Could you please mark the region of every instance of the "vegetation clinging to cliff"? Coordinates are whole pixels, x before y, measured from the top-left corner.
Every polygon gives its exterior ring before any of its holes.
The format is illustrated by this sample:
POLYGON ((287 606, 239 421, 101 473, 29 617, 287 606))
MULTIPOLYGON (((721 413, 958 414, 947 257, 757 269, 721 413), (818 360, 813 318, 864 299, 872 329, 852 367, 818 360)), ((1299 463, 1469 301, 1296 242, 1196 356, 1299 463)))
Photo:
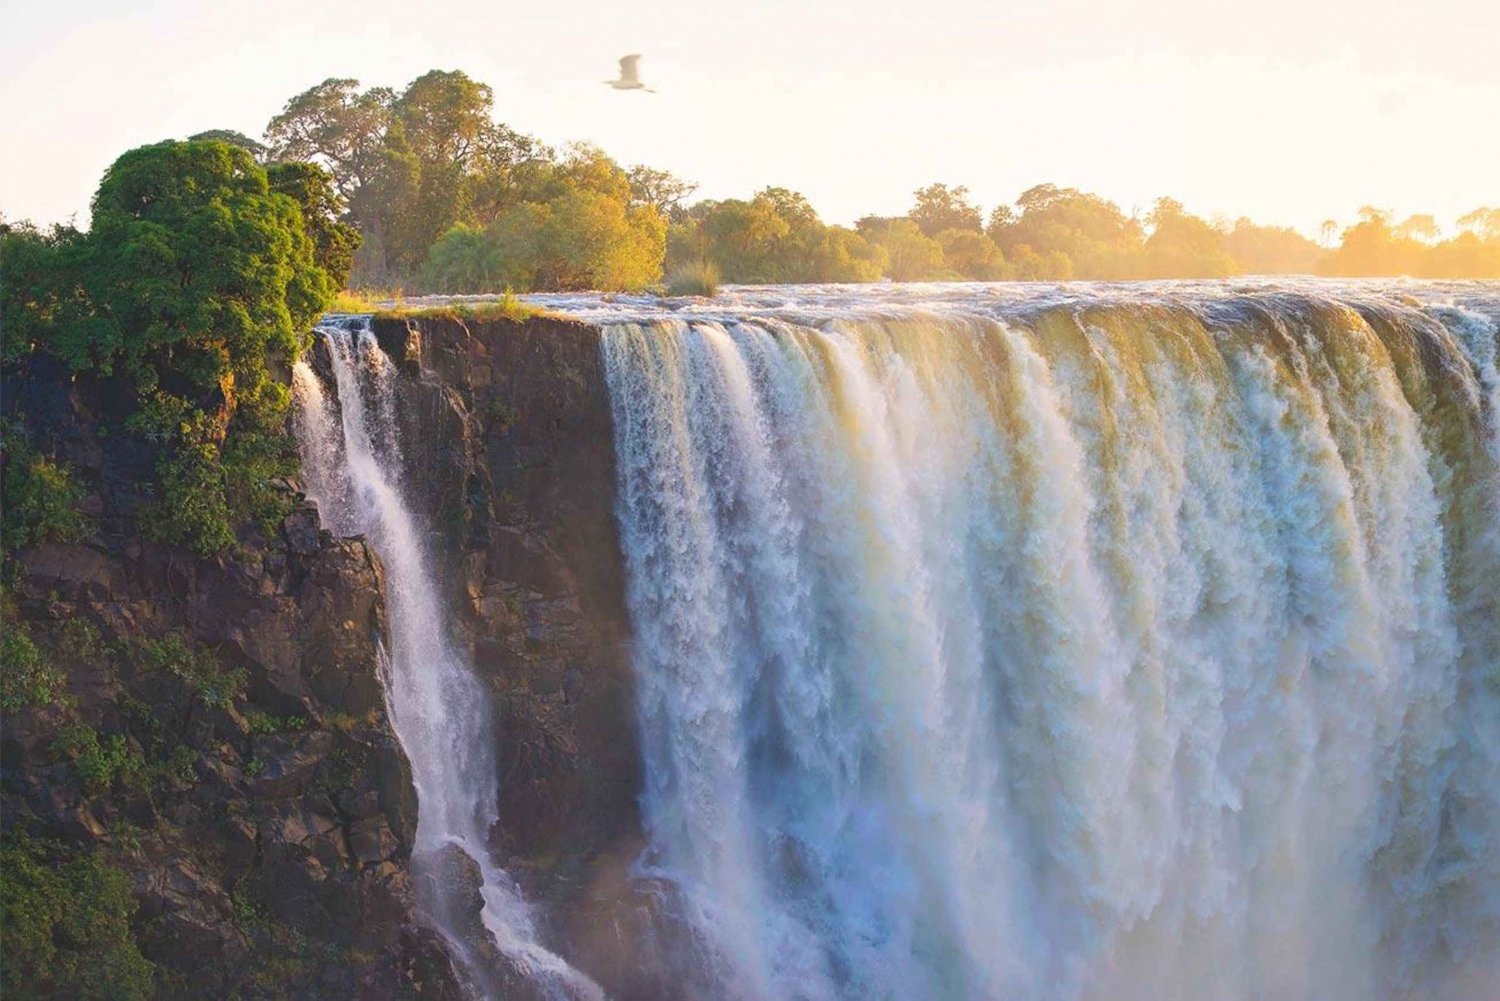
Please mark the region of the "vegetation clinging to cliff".
POLYGON ((334 218, 339 208, 330 177, 313 165, 277 166, 270 174, 239 146, 213 141, 164 142, 127 152, 108 170, 94 198, 91 231, 8 229, 0 239, 7 275, 0 303, 6 326, 4 357, 8 366, 24 367, 32 352, 51 353, 80 374, 117 386, 132 403, 126 426, 162 444, 157 501, 147 521, 158 536, 208 554, 232 545, 234 526, 247 517, 269 524, 285 512, 271 481, 295 470, 294 451, 282 432, 289 396, 271 368, 296 357, 307 345, 310 329, 346 276, 355 233, 334 218))
POLYGON ((0 867, 6 875, 0 882, 0 926, 4 939, 3 992, 8 997, 142 1001, 153 996, 154 969, 141 953, 131 933, 130 918, 136 909, 128 876, 104 859, 102 852, 66 851, 11 829, 0 844, 0 867))

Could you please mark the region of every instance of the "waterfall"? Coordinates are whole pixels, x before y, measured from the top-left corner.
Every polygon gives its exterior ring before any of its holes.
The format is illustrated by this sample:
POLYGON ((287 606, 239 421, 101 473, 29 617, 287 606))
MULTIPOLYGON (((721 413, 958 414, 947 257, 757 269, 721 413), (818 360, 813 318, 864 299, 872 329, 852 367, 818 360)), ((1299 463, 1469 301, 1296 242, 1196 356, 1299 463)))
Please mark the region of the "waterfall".
POLYGON ((640 867, 678 889, 677 917, 694 937, 680 972, 692 995, 754 999, 1473 999, 1496 996, 1500 970, 1500 409, 1495 306, 1419 305, 1404 295, 1259 292, 1237 295, 1114 291, 1027 304, 959 288, 924 304, 901 300, 871 309, 807 305, 679 314, 600 317, 618 457, 618 516, 634 636, 648 849, 640 867))
POLYGON ((331 359, 337 394, 330 397, 316 373, 303 361, 294 368, 294 417, 308 495, 317 502, 325 526, 339 535, 364 534, 383 563, 390 636, 384 683, 390 720, 411 765, 419 806, 413 867, 427 893, 418 896, 459 960, 487 995, 499 992, 477 946, 457 925, 463 905, 453 863, 455 851, 477 868, 481 883, 483 925, 506 960, 551 998, 602 998, 599 988, 539 942, 533 919, 516 884, 491 858, 487 836, 497 817, 496 732, 487 691, 451 641, 451 632, 424 538, 427 529, 416 520, 404 491, 400 434, 396 420, 395 366, 379 347, 366 321, 331 322, 320 329, 331 359))

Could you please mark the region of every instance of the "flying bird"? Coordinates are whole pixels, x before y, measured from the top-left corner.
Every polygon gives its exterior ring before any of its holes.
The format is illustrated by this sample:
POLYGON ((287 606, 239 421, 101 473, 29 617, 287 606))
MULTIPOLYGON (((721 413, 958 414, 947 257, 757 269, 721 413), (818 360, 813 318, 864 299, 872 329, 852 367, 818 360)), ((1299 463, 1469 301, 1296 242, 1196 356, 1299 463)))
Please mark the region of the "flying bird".
POLYGON ((653 89, 645 86, 640 80, 638 70, 638 63, 641 58, 641 54, 630 54, 619 58, 619 79, 604 82, 613 88, 619 90, 642 90, 652 93, 656 93, 653 89))

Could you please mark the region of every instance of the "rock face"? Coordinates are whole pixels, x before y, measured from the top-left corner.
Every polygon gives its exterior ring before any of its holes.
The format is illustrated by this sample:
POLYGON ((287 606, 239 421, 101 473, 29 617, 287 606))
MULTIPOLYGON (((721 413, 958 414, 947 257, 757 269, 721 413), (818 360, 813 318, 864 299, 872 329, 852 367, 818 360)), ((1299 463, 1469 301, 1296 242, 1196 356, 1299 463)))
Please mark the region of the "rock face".
POLYGON ((95 515, 96 533, 84 543, 45 544, 15 553, 21 579, 8 589, 12 618, 67 680, 63 697, 5 714, 0 793, 6 830, 18 825, 71 851, 101 853, 131 878, 139 907, 132 928, 143 954, 157 965, 160 997, 459 998, 462 993, 441 943, 415 917, 409 868, 416 809, 407 763, 386 719, 377 665, 384 625, 380 565, 363 540, 334 538, 319 528, 316 509, 303 503, 269 539, 247 526, 235 554, 207 560, 141 539, 135 514, 156 457, 150 444, 102 425, 108 402, 41 364, 5 393, 8 418, 24 420, 39 447, 70 464, 90 493, 81 506, 95 515))
MULTIPOLYGON (((101 436, 107 404, 57 371, 33 371, 23 385, 7 386, 7 412, 24 417, 41 450, 71 464, 91 492, 84 502, 99 530, 83 544, 44 544, 19 553, 25 579, 13 595, 20 620, 66 677, 72 704, 25 708, 4 719, 4 819, 81 850, 101 849, 132 878, 139 907, 134 930, 168 997, 459 998, 480 991, 525 998, 531 988, 501 968, 494 984, 463 983, 441 940, 418 913, 411 857, 417 812, 409 769, 386 717, 380 674, 384 614, 380 561, 362 539, 337 539, 322 529, 315 506, 303 501, 269 539, 247 525, 234 555, 204 561, 179 548, 142 541, 135 515, 157 460, 153 446, 129 435, 101 436), (146 774, 85 781, 77 749, 60 749, 56 735, 80 723, 107 742, 119 735, 146 774), (230 699, 205 699, 196 669, 147 668, 138 646, 170 638, 243 684, 230 699), (69 621, 84 621, 99 642, 83 652, 67 639, 69 621)), ((615 476, 610 409, 596 328, 553 318, 466 323, 450 319, 375 320, 376 337, 401 369, 396 398, 406 482, 425 485, 415 514, 429 528, 459 647, 489 685, 496 705, 501 820, 491 832, 491 850, 534 904, 547 943, 621 999, 680 996, 648 954, 662 892, 630 878, 643 842, 637 808, 639 774, 621 561, 614 517, 615 476)), ((459 880, 473 874, 437 867, 438 876, 459 880)), ((328 376, 322 345, 311 361, 328 376)))
POLYGON ((502 819, 493 832, 492 849, 541 910, 551 944, 617 996, 664 997, 670 992, 645 974, 639 953, 622 946, 626 928, 641 924, 642 903, 626 875, 641 846, 637 799, 639 776, 621 561, 614 511, 615 475, 611 416, 596 328, 548 317, 521 322, 375 319, 375 333, 386 353, 401 365, 397 404, 407 481, 426 485, 424 516, 440 539, 430 548, 441 563, 460 645, 496 694, 502 819))

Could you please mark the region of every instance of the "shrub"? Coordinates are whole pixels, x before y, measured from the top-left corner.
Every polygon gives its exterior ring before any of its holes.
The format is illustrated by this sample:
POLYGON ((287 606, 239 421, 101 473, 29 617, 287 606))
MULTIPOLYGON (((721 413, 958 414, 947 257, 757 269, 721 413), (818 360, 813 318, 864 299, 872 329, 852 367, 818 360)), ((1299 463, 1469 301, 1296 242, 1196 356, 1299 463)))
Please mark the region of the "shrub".
POLYGON ((90 526, 88 519, 76 506, 85 493, 70 468, 34 451, 22 428, 9 422, 0 431, 4 457, 3 488, 3 519, 0 523, 0 542, 7 554, 23 547, 47 540, 71 542, 80 540, 89 534, 90 526))
POLYGON ((187 643, 176 634, 157 639, 137 638, 131 645, 132 660, 143 670, 168 674, 178 679, 206 705, 215 708, 224 708, 244 693, 245 675, 242 669, 225 669, 208 650, 187 643))
POLYGON ((58 699, 63 690, 65 679, 36 645, 21 624, 15 621, 6 621, 0 640, 0 711, 14 712, 27 706, 46 705, 58 699))
POLYGON ((99 853, 70 855, 13 829, 0 844, 0 947, 4 960, 0 975, 0 994, 13 998, 78 999, 88 1001, 145 1001, 153 996, 154 969, 132 937, 130 921, 136 908, 127 875, 107 863, 99 853))
POLYGON ((712 262, 700 261, 690 261, 676 265, 669 273, 666 280, 666 289, 669 296, 692 296, 713 297, 718 293, 719 273, 717 268, 712 262))
POLYGON ((124 736, 119 734, 109 736, 102 739, 94 728, 86 724, 78 723, 64 727, 52 743, 53 753, 70 757, 75 769, 86 786, 96 790, 108 788, 117 776, 135 776, 143 770, 144 762, 130 748, 124 736))

